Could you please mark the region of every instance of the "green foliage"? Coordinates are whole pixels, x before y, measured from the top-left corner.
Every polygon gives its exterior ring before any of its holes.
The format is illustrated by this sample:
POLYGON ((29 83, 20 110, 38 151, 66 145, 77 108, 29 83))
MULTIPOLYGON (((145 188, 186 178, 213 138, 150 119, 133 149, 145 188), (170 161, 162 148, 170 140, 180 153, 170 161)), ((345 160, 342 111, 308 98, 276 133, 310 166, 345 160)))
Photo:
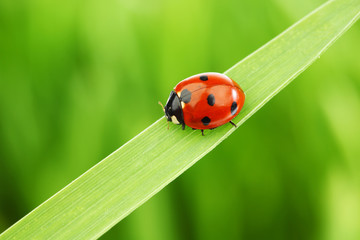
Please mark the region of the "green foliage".
MULTIPOLYGON (((99 236, 149 198, 211 150, 235 130, 230 126, 224 126, 213 131, 206 131, 206 137, 189 129, 183 131, 177 126, 171 125, 170 130, 166 130, 166 120, 160 119, 136 137, 98 164, 31 213, 4 234, 3 238, 17 236, 21 240, 22 236, 37 238, 86 238, 99 236)), ((360 6, 357 1, 337 1, 328 3, 245 59, 225 73, 241 84, 247 95, 246 104, 236 121, 240 125, 268 101, 311 63, 358 18, 360 6)), ((84 111, 83 122, 89 121, 98 126, 98 132, 94 131, 90 141, 82 148, 91 156, 93 142, 100 138, 101 123, 90 119, 93 108, 98 109, 98 114, 107 109, 113 109, 111 103, 114 99, 114 85, 102 86, 101 82, 87 85, 78 81, 79 76, 75 75, 73 88, 67 91, 69 101, 79 94, 93 93, 107 97, 96 102, 90 97, 84 96, 85 104, 80 105, 79 110, 88 104, 90 109, 84 111)), ((100 58, 92 60, 106 62, 96 65, 99 69, 92 70, 96 75, 88 76, 90 80, 99 77, 112 78, 111 72, 106 70, 112 59, 118 59, 111 46, 101 45, 100 58)), ((216 183, 206 182, 198 189, 203 198, 198 209, 206 209, 206 202, 214 198, 212 190, 216 183)), ((223 153, 219 153, 217 159, 229 159, 235 158, 244 162, 252 157, 244 155, 236 149, 225 149, 223 153), (232 150, 235 155, 228 155, 232 150)), ((261 173, 253 167, 254 172, 247 173, 250 178, 261 179, 264 175, 267 183, 276 191, 276 184, 272 181, 271 168, 261 173)), ((75 153, 79 150, 73 146, 87 129, 79 124, 75 126, 70 125, 68 131, 80 133, 79 137, 74 137, 67 147, 70 153, 75 153)), ((257 150, 268 151, 279 142, 275 135, 275 142, 266 146, 258 144, 250 151, 255 155, 257 150)), ((139 87, 138 83, 124 83, 121 99, 128 100, 127 87, 139 87)), ((345 182, 333 180, 338 186, 335 191, 348 191, 349 200, 353 198, 351 189, 345 190, 340 186, 345 182)), ((36 146, 46 139, 36 135, 36 127, 31 141, 36 146)), ((61 126, 61 120, 72 121, 63 116, 64 112, 58 116, 48 116, 61 126)), ((132 115, 124 113, 121 120, 126 122, 139 112, 131 110, 132 115)), ((287 145, 282 148, 284 159, 292 155, 292 151, 287 152, 287 145)), ((123 100, 127 107, 135 109, 140 105, 123 100)), ((156 90, 151 84, 136 94, 148 94, 143 90, 156 90)), ((37 115, 29 111, 29 122, 36 121, 37 115)), ((98 32, 98 37, 108 38, 101 33, 101 27, 91 29, 98 32)), ((111 129, 104 129, 110 139, 115 137, 111 129)), ((129 50, 122 49, 125 57, 134 53, 129 50)), ((227 173, 223 176, 221 186, 232 183, 225 181, 227 173)), ((141 117, 146 118, 148 103, 144 103, 145 110, 141 117)), ((327 104, 324 111, 331 116, 332 112, 327 104)), ((120 72, 126 77, 126 62, 120 72)), ((265 194, 269 189, 263 186, 260 193, 265 194)), ((282 111, 271 111, 270 115, 277 115, 282 111)), ((95 44, 96 39, 90 39, 88 45, 95 44)), ((43 59, 39 59, 39 65, 48 63, 43 59)), ((49 172, 47 177, 39 180, 53 179, 49 172)), ((228 168, 234 176, 240 173, 228 168)), ((54 105, 43 102, 44 107, 50 107, 54 105)), ((57 158, 66 157, 68 154, 60 154, 57 158)), ((286 130, 282 130, 286 137, 290 132, 286 130)), ((68 169, 76 165, 68 162, 68 169)), ((86 51, 86 47, 82 46, 79 51, 86 51)), ((64 102, 58 103, 60 111, 64 102)), ((258 123, 262 123, 266 118, 262 117, 258 123)), ((248 136, 254 133, 250 132, 241 136, 248 136)), ((223 199, 222 205, 226 205, 227 200, 223 199)), ((299 112, 293 116, 298 120, 299 112)), ((99 116, 100 120, 110 116, 99 116)), ((278 118, 281 123, 286 117, 278 118)), ((22 91, 28 92, 26 85, 22 91)), ((60 78, 56 83, 61 86, 60 78)), ((54 85, 49 85, 53 88, 60 89, 54 85)), ((223 161, 220 167, 226 167, 223 161)), ((285 183, 290 176, 286 176, 284 182, 285 183)), ((194 192, 188 196, 197 196, 194 192)), ((234 207, 236 201, 229 205, 234 207)), ((144 42, 142 47, 148 47, 144 42)), ((57 136, 64 136, 60 132, 57 136)), ((311 141, 310 136, 305 139, 311 141)), ((33 155, 40 156, 39 152, 33 155)), ((135 119, 134 124, 139 123, 135 119)), ((239 146, 243 146, 238 140, 239 146)), ((125 131, 126 126, 122 125, 125 131)))

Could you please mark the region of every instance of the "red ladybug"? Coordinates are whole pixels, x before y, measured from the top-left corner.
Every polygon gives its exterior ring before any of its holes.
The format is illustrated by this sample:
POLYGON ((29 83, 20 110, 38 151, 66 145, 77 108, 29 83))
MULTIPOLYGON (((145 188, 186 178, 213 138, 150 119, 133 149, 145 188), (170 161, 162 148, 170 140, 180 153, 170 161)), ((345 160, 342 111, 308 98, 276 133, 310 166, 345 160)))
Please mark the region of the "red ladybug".
POLYGON ((165 115, 168 121, 181 125, 184 130, 186 125, 194 129, 199 129, 203 132, 204 129, 213 129, 229 122, 236 127, 236 126, 231 120, 238 115, 243 106, 245 99, 245 94, 237 83, 225 75, 218 73, 202 73, 190 77, 177 84, 171 93, 164 108, 165 115))

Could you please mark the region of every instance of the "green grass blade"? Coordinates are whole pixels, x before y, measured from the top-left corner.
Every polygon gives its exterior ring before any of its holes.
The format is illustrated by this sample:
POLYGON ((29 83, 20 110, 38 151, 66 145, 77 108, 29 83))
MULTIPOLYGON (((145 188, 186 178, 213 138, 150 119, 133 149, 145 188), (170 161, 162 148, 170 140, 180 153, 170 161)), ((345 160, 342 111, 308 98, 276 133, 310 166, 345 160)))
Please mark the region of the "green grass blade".
MULTIPOLYGON (((38 207, 2 234, 0 239, 82 239, 97 238, 159 191, 210 151, 235 130, 230 124, 221 127, 213 131, 206 131, 203 138, 199 131, 193 131, 188 128, 183 132, 180 126, 171 125, 168 131, 165 119, 161 118, 138 135, 38 207)), ((239 83, 245 91, 247 97, 244 108, 235 121, 239 126, 245 121, 313 62, 343 33, 358 19, 360 11, 360 0, 336 0, 328 2, 301 20, 264 46, 227 71, 226 74, 239 83)))

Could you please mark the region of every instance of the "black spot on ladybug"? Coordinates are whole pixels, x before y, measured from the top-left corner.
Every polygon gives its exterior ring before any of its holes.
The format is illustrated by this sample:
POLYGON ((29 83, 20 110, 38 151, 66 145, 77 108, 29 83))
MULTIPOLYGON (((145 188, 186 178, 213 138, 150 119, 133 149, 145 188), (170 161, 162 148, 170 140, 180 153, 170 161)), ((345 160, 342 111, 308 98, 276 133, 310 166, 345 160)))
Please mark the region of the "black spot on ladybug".
POLYGON ((191 92, 189 90, 185 89, 181 92, 180 98, 181 96, 181 101, 183 101, 185 103, 189 103, 191 99, 191 92))
POLYGON ((207 100, 208 104, 211 106, 213 106, 215 103, 215 98, 213 94, 209 94, 211 95, 208 95, 207 100))
POLYGON ((231 106, 231 113, 232 115, 236 114, 238 107, 236 102, 234 101, 231 106))
POLYGON ((208 80, 208 76, 206 75, 201 75, 200 78, 200 80, 205 81, 207 81, 208 80))
POLYGON ((203 124, 203 125, 207 126, 211 121, 211 119, 210 118, 206 116, 207 117, 202 118, 202 120, 201 120, 203 124))

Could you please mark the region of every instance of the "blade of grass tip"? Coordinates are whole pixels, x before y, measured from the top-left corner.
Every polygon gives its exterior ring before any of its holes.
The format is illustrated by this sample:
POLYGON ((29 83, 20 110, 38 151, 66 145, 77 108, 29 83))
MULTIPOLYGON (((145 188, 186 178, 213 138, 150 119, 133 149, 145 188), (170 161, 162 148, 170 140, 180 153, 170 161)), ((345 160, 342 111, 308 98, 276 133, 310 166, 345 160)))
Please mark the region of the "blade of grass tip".
MULTIPOLYGON (((235 130, 230 124, 220 127, 214 131, 208 131, 203 138, 199 132, 187 129, 183 132, 179 126, 172 125, 169 131, 165 119, 161 118, 142 132, 42 204, 0 235, 0 239, 88 239, 97 238, 159 191, 210 151, 235 130)), ((235 121, 239 126, 245 121, 314 61, 344 32, 359 18, 360 6, 360 0, 336 0, 327 2, 255 52, 225 72, 228 76, 240 83, 246 94, 246 100, 244 108, 235 121)))

